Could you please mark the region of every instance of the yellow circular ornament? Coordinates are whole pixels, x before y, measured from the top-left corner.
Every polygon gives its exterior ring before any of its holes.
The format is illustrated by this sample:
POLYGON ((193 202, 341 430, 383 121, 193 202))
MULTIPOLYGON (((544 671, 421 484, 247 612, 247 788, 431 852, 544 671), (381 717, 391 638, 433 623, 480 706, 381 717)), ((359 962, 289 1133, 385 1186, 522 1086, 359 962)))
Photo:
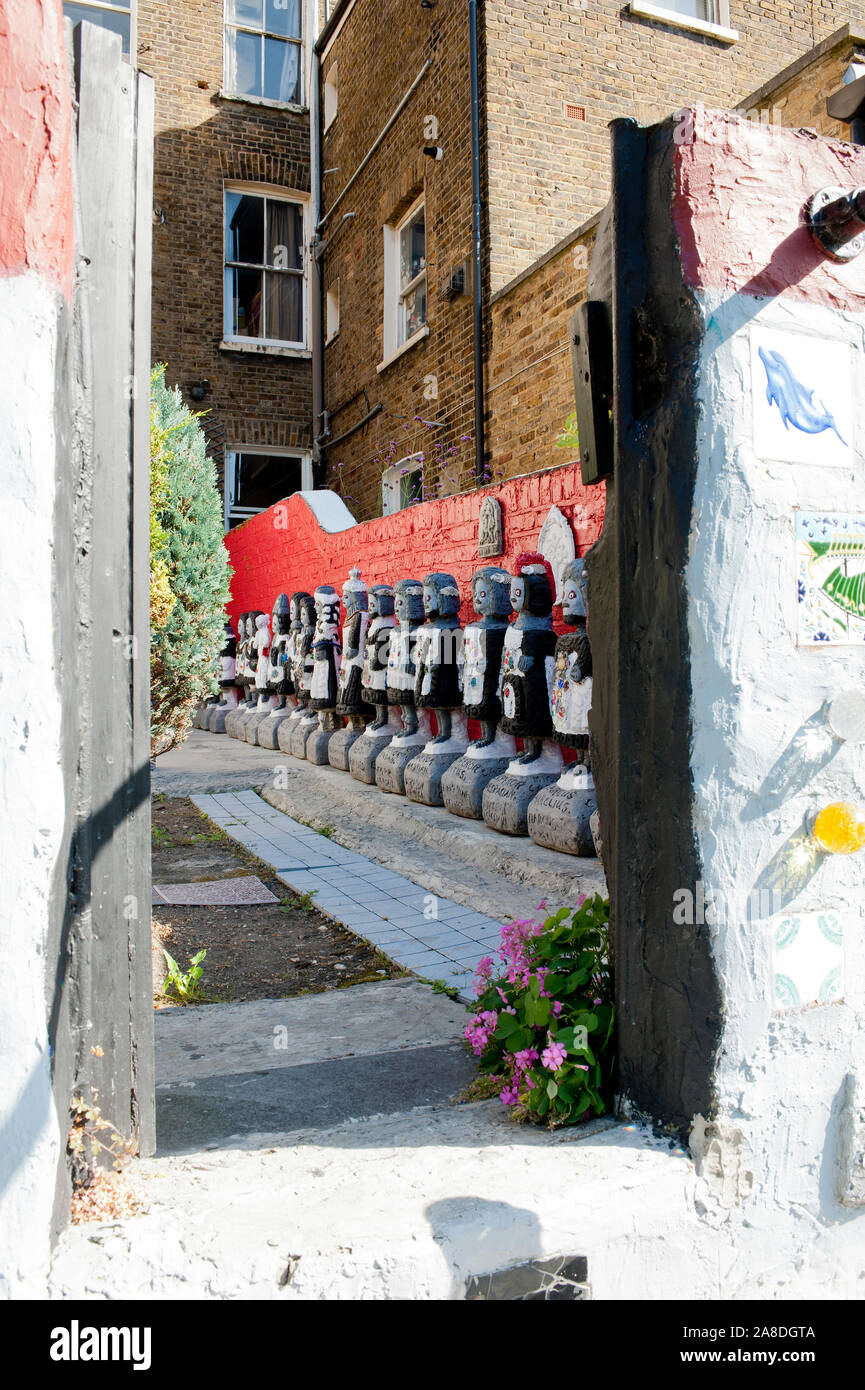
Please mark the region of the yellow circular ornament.
POLYGON ((828 805, 819 812, 815 820, 813 830, 814 838, 825 852, 837 854, 851 854, 865 848, 865 810, 850 803, 839 802, 828 805))

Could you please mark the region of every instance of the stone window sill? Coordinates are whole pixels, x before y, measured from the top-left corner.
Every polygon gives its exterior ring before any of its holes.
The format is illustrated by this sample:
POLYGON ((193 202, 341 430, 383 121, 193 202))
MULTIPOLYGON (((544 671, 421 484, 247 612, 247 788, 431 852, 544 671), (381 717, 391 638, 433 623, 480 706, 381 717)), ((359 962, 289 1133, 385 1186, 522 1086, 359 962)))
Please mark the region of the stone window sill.
POLYGON ((301 347, 284 346, 265 342, 234 340, 222 340, 219 345, 220 351, 280 356, 301 359, 310 359, 312 355, 311 350, 301 347))
POLYGON ((309 115, 309 107, 301 104, 282 102, 277 100, 246 94, 237 94, 220 90, 216 95, 222 100, 257 106, 304 115, 309 115))
POLYGON ((377 373, 381 373, 421 341, 429 336, 430 331, 429 325, 425 325, 420 331, 381 361, 376 368, 377 373))
POLYGON ((720 42, 727 44, 733 44, 739 40, 739 31, 705 20, 690 16, 649 3, 645 0, 632 0, 628 6, 629 12, 638 17, 685 29, 692 32, 714 38, 720 42))

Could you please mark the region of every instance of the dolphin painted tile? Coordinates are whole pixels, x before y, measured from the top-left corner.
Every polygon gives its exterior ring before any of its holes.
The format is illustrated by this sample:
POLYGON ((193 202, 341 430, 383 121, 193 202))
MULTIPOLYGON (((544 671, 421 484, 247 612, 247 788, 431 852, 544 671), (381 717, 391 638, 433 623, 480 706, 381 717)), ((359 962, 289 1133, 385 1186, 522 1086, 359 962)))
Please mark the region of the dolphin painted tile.
POLYGON ((774 1007, 776 1012, 787 1012, 812 1005, 839 1002, 844 996, 843 926, 839 914, 835 910, 826 909, 805 913, 787 913, 776 916, 772 923, 772 950, 774 1007))
POLYGON ((853 365, 851 347, 845 342, 794 332, 786 332, 754 326, 751 333, 754 436, 754 450, 760 458, 785 462, 851 465, 855 458, 852 398, 853 365))

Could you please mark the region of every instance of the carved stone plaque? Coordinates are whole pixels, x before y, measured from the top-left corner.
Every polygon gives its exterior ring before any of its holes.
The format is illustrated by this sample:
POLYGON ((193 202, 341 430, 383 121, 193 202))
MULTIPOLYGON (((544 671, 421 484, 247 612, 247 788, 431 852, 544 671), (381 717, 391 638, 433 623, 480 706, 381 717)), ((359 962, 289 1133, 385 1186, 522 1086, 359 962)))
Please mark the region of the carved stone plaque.
POLYGON ((501 505, 499 501, 488 496, 482 503, 479 520, 479 558, 492 558, 503 554, 503 525, 501 505))
POLYGON ((561 592, 562 576, 565 566, 576 557, 576 548, 573 532, 569 522, 558 507, 552 505, 541 530, 538 542, 538 550, 550 563, 556 583, 556 602, 561 603, 561 592))

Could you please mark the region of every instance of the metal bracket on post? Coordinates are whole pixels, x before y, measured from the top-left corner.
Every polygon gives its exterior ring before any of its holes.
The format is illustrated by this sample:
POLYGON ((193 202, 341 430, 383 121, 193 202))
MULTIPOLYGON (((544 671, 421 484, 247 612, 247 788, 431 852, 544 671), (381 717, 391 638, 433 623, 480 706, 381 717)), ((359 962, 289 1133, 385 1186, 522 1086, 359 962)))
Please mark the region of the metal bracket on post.
POLYGON ((809 201, 806 212, 806 219, 811 235, 824 254, 837 261, 848 261, 859 255, 865 247, 865 186, 849 190, 838 187, 827 187, 817 192, 809 201))
POLYGON ((613 388, 612 339, 608 307, 602 300, 587 300, 578 307, 569 325, 570 333, 582 480, 584 484, 596 483, 613 473, 613 431, 611 415, 613 388))

